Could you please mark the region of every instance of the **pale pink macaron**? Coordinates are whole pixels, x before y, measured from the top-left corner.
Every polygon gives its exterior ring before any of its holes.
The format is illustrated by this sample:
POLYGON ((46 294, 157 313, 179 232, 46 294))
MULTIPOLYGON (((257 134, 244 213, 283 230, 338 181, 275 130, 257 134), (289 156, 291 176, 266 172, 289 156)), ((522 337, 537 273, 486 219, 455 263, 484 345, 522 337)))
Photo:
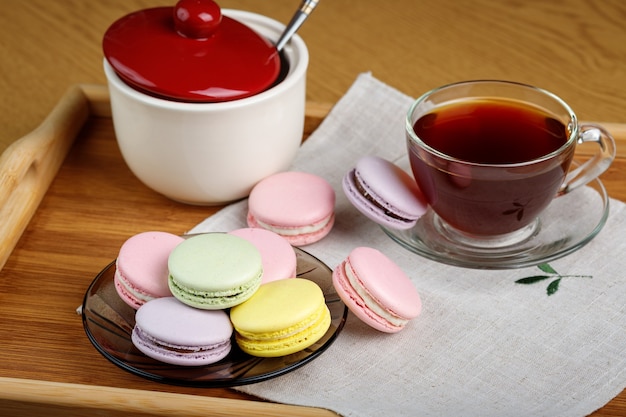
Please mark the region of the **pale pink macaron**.
POLYGON ((120 249, 116 262, 116 269, 114 277, 115 288, 120 298, 130 306, 136 309, 150 300, 163 297, 172 296, 168 284, 168 257, 173 249, 184 240, 182 237, 165 232, 155 231, 150 231, 137 234, 126 240, 120 249))
POLYGON ((262 284, 277 280, 296 277, 297 261, 295 251, 291 245, 287 240, 275 233, 265 229, 257 228, 243 228, 228 232, 245 239, 254 245, 260 251, 263 269, 262 284))
POLYGON ((334 224, 335 192, 331 185, 323 178, 309 173, 291 171, 272 175, 259 182, 252 190, 249 197, 247 221, 249 227, 263 228, 278 234, 295 246, 301 246, 317 242, 329 233, 334 224))
POLYGON ((411 319, 415 318, 421 313, 422 305, 420 295, 409 278, 399 266, 381 252, 375 249, 366 247, 357 247, 349 255, 333 272, 333 285, 337 293, 351 311, 366 324, 382 332, 394 333, 403 329, 411 319))

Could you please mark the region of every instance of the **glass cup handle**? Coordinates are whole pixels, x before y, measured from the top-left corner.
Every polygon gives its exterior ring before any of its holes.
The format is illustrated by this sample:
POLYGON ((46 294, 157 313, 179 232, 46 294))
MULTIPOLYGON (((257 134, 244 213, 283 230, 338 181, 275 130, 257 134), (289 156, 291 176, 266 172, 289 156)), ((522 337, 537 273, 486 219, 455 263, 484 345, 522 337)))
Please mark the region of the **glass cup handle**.
POLYGON ((585 185, 599 176, 609 167, 615 158, 616 150, 615 141, 609 132, 601 126, 594 124, 581 124, 579 127, 580 132, 577 144, 588 143, 596 143, 599 147, 599 151, 594 154, 591 158, 567 174, 563 184, 559 190, 558 195, 566 194, 581 186, 585 185))

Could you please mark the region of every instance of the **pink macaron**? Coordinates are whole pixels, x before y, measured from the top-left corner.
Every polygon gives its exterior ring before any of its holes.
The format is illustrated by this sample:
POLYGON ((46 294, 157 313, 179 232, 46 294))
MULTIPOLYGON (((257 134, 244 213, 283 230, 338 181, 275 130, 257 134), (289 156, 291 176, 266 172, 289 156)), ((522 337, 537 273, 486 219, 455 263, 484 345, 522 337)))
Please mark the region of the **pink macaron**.
POLYGON ((401 230, 413 227, 417 221, 426 211, 428 207, 428 203, 412 177, 395 164, 376 156, 367 156, 360 159, 354 168, 345 175, 342 185, 345 194, 354 207, 367 217, 380 225, 401 230))
POLYGON ((135 318, 136 322, 131 337, 132 343, 143 353, 152 358, 166 363, 183 366, 199 366, 214 363, 226 357, 231 350, 231 339, 233 328, 228 315, 224 310, 203 310, 194 308, 182 303, 173 297, 165 297, 149 301, 138 309, 135 318))
POLYGON ((295 251, 291 245, 287 240, 275 233, 265 229, 257 228, 243 228, 228 232, 245 239, 254 245, 260 251, 263 271, 261 282, 263 284, 281 279, 292 278, 296 276, 297 262, 295 251))
POLYGON ((351 311, 361 320, 373 328, 383 332, 394 333, 403 329, 410 320, 418 316, 422 309, 422 302, 419 294, 411 281, 399 266, 378 250, 366 247, 358 247, 352 251, 346 259, 334 270, 332 278, 334 287, 337 293, 351 311))
POLYGON ((327 235, 333 227, 334 221, 335 193, 332 187, 325 179, 309 173, 292 171, 275 174, 268 177, 259 182, 252 190, 249 197, 247 221, 249 227, 262 228, 272 231, 283 237, 291 244, 295 246, 301 246, 317 242, 327 235))
POLYGON ((114 277, 114 282, 116 290, 121 299, 130 306, 136 309, 148 301, 157 298, 171 296, 168 284, 168 258, 172 250, 185 239, 181 237, 166 232, 150 231, 135 235, 124 242, 120 249, 116 262, 116 269, 114 277))

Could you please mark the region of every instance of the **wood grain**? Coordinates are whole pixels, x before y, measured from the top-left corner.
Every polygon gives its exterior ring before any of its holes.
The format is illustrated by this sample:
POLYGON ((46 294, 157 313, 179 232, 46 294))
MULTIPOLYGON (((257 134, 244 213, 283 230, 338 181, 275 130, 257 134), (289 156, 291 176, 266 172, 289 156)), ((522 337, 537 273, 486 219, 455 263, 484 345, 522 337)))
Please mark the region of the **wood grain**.
MULTIPOLYGON (((310 61, 307 82, 307 100, 315 102, 335 103, 344 94, 359 73, 369 71, 376 77, 411 96, 416 96, 431 88, 459 80, 493 78, 525 82, 545 88, 563 97, 576 110, 581 120, 626 123, 626 31, 622 28, 626 19, 626 2, 619 0, 561 0, 557 1, 477 0, 396 0, 383 6, 379 0, 331 0, 322 2, 299 32, 309 47, 310 61)), ((3 12, 0 16, 0 94, 8 99, 0 100, 0 152, 12 142, 32 131, 51 110, 69 86, 79 83, 104 84, 101 43, 104 32, 113 21, 127 13, 144 8, 173 4, 175 0, 110 0, 99 2, 79 0, 3 0, 3 12)), ((254 11, 287 23, 295 8, 298 0, 219 0, 221 7, 254 11)))
POLYGON ((237 399, 227 399, 193 395, 149 392, 130 389, 111 388, 10 378, 0 378, 0 384, 3 388, 3 397, 11 399, 2 403, 3 416, 19 414, 25 416, 72 417, 83 417, 91 415, 123 416, 206 417, 209 410, 212 417, 233 417, 237 416, 258 417, 279 415, 305 417, 325 417, 337 415, 327 410, 285 405, 266 402, 255 402, 237 399))
POLYGON ((0 234, 3 238, 0 242, 0 270, 23 232, 56 174, 74 140, 90 113, 88 99, 80 87, 76 86, 68 91, 61 101, 39 127, 30 134, 11 144, 0 157, 0 218, 4 220, 0 224, 0 234))

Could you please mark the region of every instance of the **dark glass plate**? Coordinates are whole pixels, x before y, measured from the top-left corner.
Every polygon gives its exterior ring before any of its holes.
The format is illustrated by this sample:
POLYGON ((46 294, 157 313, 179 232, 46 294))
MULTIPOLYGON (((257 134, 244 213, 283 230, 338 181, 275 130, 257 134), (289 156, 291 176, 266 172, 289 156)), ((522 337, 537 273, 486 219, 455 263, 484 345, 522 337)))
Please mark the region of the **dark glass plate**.
POLYGON ((233 336, 231 352, 225 359, 213 364, 196 367, 186 367, 171 365, 154 360, 144 355, 132 344, 130 336, 135 323, 135 310, 124 303, 117 294, 114 287, 115 261, 112 262, 98 274, 86 292, 82 308, 83 325, 88 338, 99 352, 110 361, 121 368, 136 375, 155 381, 168 384, 201 387, 229 387, 259 382, 285 374, 306 364, 322 354, 334 341, 345 324, 348 310, 336 293, 332 284, 332 272, 329 267, 313 256, 298 248, 294 248, 297 256, 297 276, 317 283, 323 291, 326 303, 331 313, 331 326, 323 338, 303 351, 277 358, 260 358, 245 354, 237 347, 233 336))

